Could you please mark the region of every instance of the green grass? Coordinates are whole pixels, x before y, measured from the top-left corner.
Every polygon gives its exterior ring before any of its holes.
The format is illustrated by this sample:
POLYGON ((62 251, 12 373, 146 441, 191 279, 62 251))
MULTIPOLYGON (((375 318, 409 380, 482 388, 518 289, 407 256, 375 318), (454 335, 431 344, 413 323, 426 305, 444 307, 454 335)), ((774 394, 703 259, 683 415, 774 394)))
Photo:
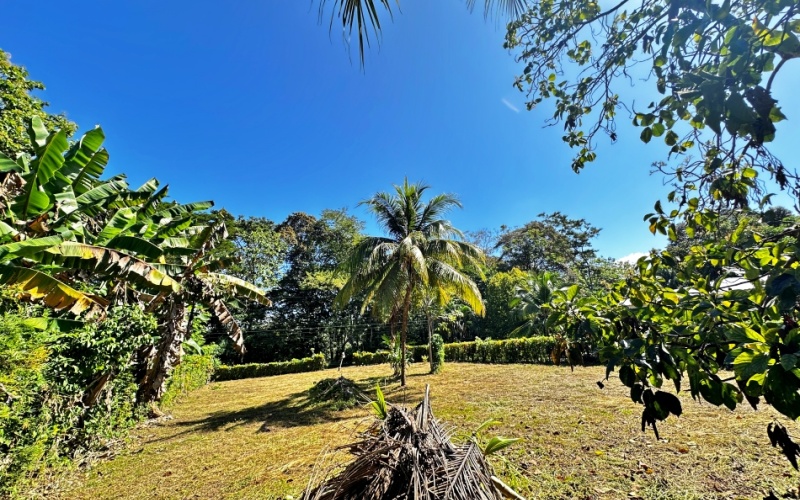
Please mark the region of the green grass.
MULTIPOLYGON (((756 412, 744 407, 734 412, 695 402, 683 393, 684 415, 660 425, 662 441, 640 431, 640 413, 618 381, 613 380, 601 391, 595 383, 605 375, 601 367, 575 369, 529 365, 481 365, 448 363, 443 374, 427 376, 428 364, 413 365, 407 389, 401 389, 396 381, 386 381, 385 395, 390 402, 413 405, 420 401, 426 384, 430 384, 434 414, 454 428, 455 440, 468 435, 490 416, 504 422, 486 434, 525 438, 491 459, 497 473, 528 498, 601 499, 634 498, 658 499, 761 498, 771 490, 780 496, 797 485, 797 475, 779 452, 769 446, 765 426, 775 418, 788 423, 768 407, 756 412)), ((64 498, 282 498, 299 494, 310 478, 350 459, 344 451, 325 453, 354 440, 371 418, 366 407, 335 412, 309 401, 306 391, 322 379, 338 376, 334 369, 318 372, 214 383, 190 394, 173 408, 174 419, 137 429, 131 444, 121 455, 77 476, 62 479, 64 498)), ((343 375, 369 388, 391 373, 386 365, 344 368, 343 375)))

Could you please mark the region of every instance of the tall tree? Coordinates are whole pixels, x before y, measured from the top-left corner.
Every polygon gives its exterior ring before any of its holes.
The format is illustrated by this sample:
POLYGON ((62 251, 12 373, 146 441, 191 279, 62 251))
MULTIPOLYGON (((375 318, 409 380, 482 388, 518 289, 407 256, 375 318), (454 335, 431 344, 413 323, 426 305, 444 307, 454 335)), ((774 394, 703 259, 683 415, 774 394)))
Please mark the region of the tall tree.
POLYGON ((516 267, 522 270, 537 273, 548 271, 558 273, 573 282, 581 275, 596 256, 596 251, 592 245, 592 241, 601 231, 583 219, 572 219, 559 212, 539 214, 539 219, 530 222, 521 227, 501 234, 495 246, 501 250, 500 260, 506 269, 516 267))
MULTIPOLYGON (((400 341, 402 361, 406 359, 409 316, 415 294, 422 296, 425 290, 440 304, 444 304, 454 297, 460 298, 478 314, 484 314, 484 304, 476 284, 462 272, 465 268, 480 269, 484 262, 484 255, 478 248, 464 241, 462 233, 443 217, 450 209, 462 206, 456 197, 446 194, 438 195, 423 203, 422 196, 430 187, 420 183, 410 184, 406 178, 402 185, 394 185, 394 192, 381 192, 360 203, 369 209, 386 232, 386 237, 366 237, 355 247, 346 264, 350 278, 336 297, 336 304, 341 308, 353 298, 362 294, 362 314, 370 305, 375 316, 389 320, 398 315, 401 323, 400 341)), ((405 363, 401 362, 401 386, 406 384, 405 363)))
POLYGON ((41 82, 29 79, 27 71, 23 67, 12 64, 10 54, 0 49, 0 152, 12 158, 23 153, 34 154, 27 132, 30 119, 34 116, 38 116, 48 129, 59 129, 64 131, 67 137, 71 136, 77 128, 76 124, 70 121, 63 115, 54 115, 49 113, 44 109, 49 105, 31 93, 37 90, 43 90, 44 86, 41 82))

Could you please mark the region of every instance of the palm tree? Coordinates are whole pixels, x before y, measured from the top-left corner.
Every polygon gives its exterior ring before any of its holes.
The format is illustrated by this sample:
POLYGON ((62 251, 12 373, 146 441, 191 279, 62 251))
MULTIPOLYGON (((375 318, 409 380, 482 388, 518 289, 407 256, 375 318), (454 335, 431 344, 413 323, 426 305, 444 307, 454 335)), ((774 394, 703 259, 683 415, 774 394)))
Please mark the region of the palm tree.
POLYGON ((544 335, 549 335, 547 324, 546 306, 552 301, 556 288, 554 284, 556 274, 546 271, 535 274, 522 286, 517 289, 515 298, 511 301, 510 305, 517 314, 521 321, 520 325, 509 334, 513 336, 544 335))
MULTIPOLYGON (((378 13, 379 9, 386 11, 386 15, 392 18, 391 0, 385 0, 318 0, 320 21, 324 16, 326 4, 331 1, 333 5, 330 20, 330 29, 333 29, 334 21, 338 18, 342 24, 343 34, 347 40, 355 28, 361 64, 364 65, 364 48, 370 45, 370 30, 374 36, 379 37, 381 32, 381 17, 378 13)), ((484 0, 484 16, 488 17, 493 11, 496 15, 506 17, 508 21, 516 20, 529 6, 529 0, 484 0)), ((475 4, 475 0, 465 0, 468 9, 472 10, 475 4)), ((399 8, 399 0, 396 1, 399 8)))
MULTIPOLYGON (((422 296, 421 291, 427 289, 439 304, 443 304, 454 298, 461 299, 480 315, 484 314, 484 306, 477 285, 461 271, 468 269, 479 271, 485 259, 483 254, 477 247, 464 241, 462 233, 442 217, 453 207, 461 207, 460 202, 453 195, 443 194, 434 197, 424 204, 422 196, 429 186, 420 183, 410 184, 406 178, 403 184, 394 186, 394 193, 381 192, 359 204, 367 206, 387 233, 387 237, 367 237, 356 245, 344 267, 351 276, 337 296, 335 305, 342 307, 358 294, 363 297, 361 312, 370 306, 373 314, 384 320, 399 316, 401 324, 401 360, 406 360, 408 321, 414 297, 422 296)), ((401 363, 401 386, 406 384, 405 363, 401 363)))

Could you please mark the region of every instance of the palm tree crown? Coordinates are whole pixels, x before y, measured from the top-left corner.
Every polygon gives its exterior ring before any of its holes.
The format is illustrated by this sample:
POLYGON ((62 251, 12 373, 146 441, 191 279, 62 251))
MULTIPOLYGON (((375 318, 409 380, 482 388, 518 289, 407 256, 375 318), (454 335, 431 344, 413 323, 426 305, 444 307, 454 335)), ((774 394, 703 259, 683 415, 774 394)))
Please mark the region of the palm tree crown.
MULTIPOLYGON (((356 246, 344 266, 351 276, 338 295, 335 303, 341 307, 358 294, 363 294, 362 313, 370 306, 374 315, 390 321, 398 316, 401 321, 401 348, 405 356, 409 311, 415 298, 424 290, 443 304, 454 298, 460 298, 478 314, 484 314, 484 307, 480 293, 475 283, 461 271, 471 269, 479 273, 485 257, 477 247, 464 241, 462 233, 443 217, 452 208, 462 206, 453 195, 440 194, 423 203, 422 196, 429 187, 420 183, 410 184, 406 178, 403 184, 394 186, 394 193, 381 192, 362 202, 372 212, 388 235, 384 237, 367 237, 356 246)), ((405 368, 403 363, 400 382, 405 386, 405 368)))

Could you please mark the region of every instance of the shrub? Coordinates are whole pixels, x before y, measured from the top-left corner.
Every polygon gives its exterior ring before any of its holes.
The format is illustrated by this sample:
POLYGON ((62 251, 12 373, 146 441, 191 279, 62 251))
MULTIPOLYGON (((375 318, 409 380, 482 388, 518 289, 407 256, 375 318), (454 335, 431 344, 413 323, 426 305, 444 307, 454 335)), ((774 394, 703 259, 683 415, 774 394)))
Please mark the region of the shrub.
POLYGON ((423 358, 427 358, 429 354, 427 345, 417 345, 415 346, 408 346, 409 356, 412 362, 422 362, 423 358))
POLYGON ((340 376, 337 378, 326 378, 316 383, 309 391, 309 397, 312 402, 318 403, 334 410, 342 410, 351 408, 368 399, 352 380, 340 376))
POLYGON ((390 354, 388 351, 381 350, 374 352, 353 352, 353 363, 357 366, 362 366, 380 364, 389 362, 390 354))
POLYGON ((431 373, 439 373, 444 369, 445 355, 445 351, 443 338, 438 334, 433 334, 431 341, 431 350, 432 354, 431 363, 431 373))
POLYGON ((21 494, 29 481, 46 466, 60 463, 106 447, 138 421, 139 414, 136 410, 136 387, 130 363, 133 352, 149 340, 156 327, 154 318, 135 307, 113 307, 104 321, 84 325, 65 331, 39 331, 22 314, 6 313, 0 319, 0 419, 0 496, 21 494))
POLYGON ((446 361, 481 363, 518 363, 551 364, 550 355, 555 345, 555 341, 552 337, 542 336, 535 337, 516 338, 501 340, 488 340, 484 341, 477 339, 472 342, 453 343, 444 345, 445 357, 446 361))
POLYGON ((319 353, 307 358, 299 359, 292 359, 291 361, 267 363, 254 363, 229 366, 223 365, 217 368, 214 374, 214 380, 219 381, 233 380, 306 372, 322 370, 326 367, 326 362, 324 354, 319 353))
POLYGON ((168 381, 166 390, 159 404, 160 408, 167 408, 171 406, 183 396, 189 392, 204 386, 210 381, 215 370, 216 361, 213 355, 209 354, 203 355, 186 355, 172 373, 168 381))

